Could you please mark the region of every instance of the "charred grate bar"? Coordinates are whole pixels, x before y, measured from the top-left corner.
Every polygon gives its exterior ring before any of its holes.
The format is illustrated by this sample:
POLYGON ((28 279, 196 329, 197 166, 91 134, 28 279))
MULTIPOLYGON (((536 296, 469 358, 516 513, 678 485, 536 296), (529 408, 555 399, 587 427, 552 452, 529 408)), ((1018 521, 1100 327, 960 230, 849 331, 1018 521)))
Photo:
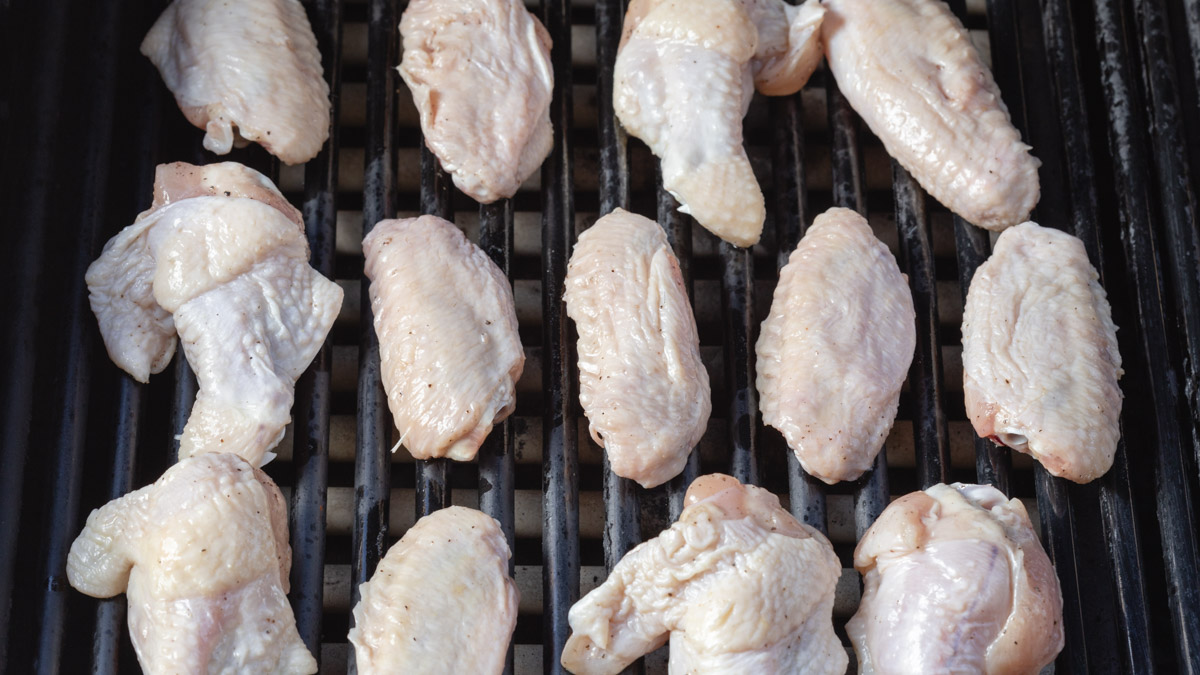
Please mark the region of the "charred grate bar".
MULTIPOLYGON (((1056 672, 1200 672, 1200 561, 1194 492, 1199 488, 1200 239, 1192 178, 1200 168, 1199 3, 1156 0, 956 0, 949 4, 981 42, 1016 123, 1043 162, 1037 219, 1080 237, 1111 296, 1125 363, 1123 437, 1112 471, 1087 487, 1056 480, 1021 456, 974 437, 961 405, 957 326, 969 280, 991 249, 991 235, 949 214, 884 154, 823 71, 799 95, 753 102, 745 138, 769 206, 762 244, 737 250, 696 227, 661 184, 657 160, 621 129, 611 109, 613 68, 623 20, 623 0, 542 0, 538 10, 554 42, 553 155, 515 198, 480 207, 459 195, 423 144, 399 76, 399 0, 304 0, 334 97, 333 134, 320 156, 299 170, 282 167, 257 147, 230 155, 270 175, 303 211, 315 268, 344 285, 347 303, 327 343, 298 384, 293 426, 269 471, 288 495, 293 552, 291 597, 301 635, 327 673, 356 672, 345 636, 358 587, 411 520, 452 503, 475 504, 499 520, 514 555, 510 567, 525 598, 506 672, 558 672, 569 607, 628 551, 679 515, 686 486, 701 472, 726 471, 784 494, 794 515, 829 534, 846 570, 834 618, 839 631, 858 600, 858 577, 850 568, 853 545, 893 497, 944 480, 987 482, 1031 505, 1063 585, 1067 642, 1056 672), (804 473, 777 433, 760 425, 753 348, 779 270, 817 213, 832 204, 866 212, 908 275, 917 312, 917 348, 895 431, 872 471, 852 485, 827 486, 804 473), (434 213, 477 231, 478 243, 513 281, 528 359, 515 415, 491 431, 475 463, 421 462, 390 453, 394 440, 358 243, 380 219, 434 213), (567 263, 578 229, 618 207, 656 216, 676 253, 700 326, 702 350, 714 382, 714 418, 680 478, 649 492, 615 476, 581 428, 573 331, 560 300, 567 263)), ((0 47, 28 72, 6 71, 4 171, 16 238, 4 257, 7 332, 0 493, 0 672, 139 672, 125 631, 125 600, 91 601, 65 585, 65 552, 90 508, 153 480, 173 461, 197 386, 181 352, 172 367, 145 386, 113 371, 95 330, 81 277, 102 243, 147 206, 155 165, 165 161, 213 162, 136 46, 165 3, 12 0, 0 4, 0 23, 29 25, 0 47), (67 45, 81 45, 87 59, 66 59, 67 45), (91 649, 71 649, 80 634, 92 636, 91 649)), ((662 653, 635 664, 633 672, 662 673, 662 653)))

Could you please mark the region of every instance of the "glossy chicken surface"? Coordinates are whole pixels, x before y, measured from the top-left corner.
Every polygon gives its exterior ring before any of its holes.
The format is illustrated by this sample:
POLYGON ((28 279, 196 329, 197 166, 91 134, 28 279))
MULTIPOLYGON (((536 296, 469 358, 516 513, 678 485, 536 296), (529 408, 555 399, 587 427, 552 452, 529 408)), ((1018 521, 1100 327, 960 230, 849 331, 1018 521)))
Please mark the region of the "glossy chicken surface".
POLYGON ((695 320, 679 266, 662 229, 652 220, 618 209, 600 219, 579 237, 568 267, 564 295, 568 314, 575 322, 579 336, 580 402, 589 421, 592 438, 606 451, 613 471, 648 488, 661 484, 679 473, 706 429, 711 407, 709 377, 701 360, 695 320))
POLYGON ((361 586, 361 599, 353 610, 354 625, 348 636, 354 646, 358 672, 363 675, 466 673, 477 675, 497 675, 503 671, 509 643, 517 620, 518 591, 508 572, 509 549, 497 521, 474 509, 452 506, 421 518, 384 556, 370 581, 361 586))
POLYGON ((341 306, 342 289, 307 265, 308 249, 299 214, 264 176, 241 165, 228 163, 199 167, 179 162, 158 167, 154 205, 108 242, 100 256, 88 269, 89 298, 108 352, 116 364, 142 383, 171 360, 177 332, 200 389, 181 439, 180 457, 209 452, 235 452, 257 467, 282 437, 290 416, 295 382, 320 348, 341 306))
POLYGON ((890 505, 866 533, 855 551, 855 567, 863 574, 865 587, 859 610, 846 626, 858 656, 861 674, 933 675, 954 673, 1009 674, 1037 674, 1064 646, 1061 593, 1055 571, 1037 539, 1024 506, 990 486, 956 484, 940 485, 904 496, 890 505))
POLYGON ((460 461, 471 460, 494 425, 506 418, 515 408, 515 384, 523 371, 525 356, 519 335, 511 284, 502 271, 453 224, 432 215, 409 219, 380 221, 363 241, 375 328, 380 346, 382 379, 402 444, 416 458, 448 457, 460 461))
POLYGON ((763 196, 742 143, 742 121, 755 88, 772 95, 792 94, 801 88, 820 61, 819 30, 824 11, 819 3, 810 0, 797 8, 776 0, 633 0, 626 14, 622 39, 615 66, 613 104, 621 124, 633 135, 643 140, 662 161, 663 185, 699 223, 723 239, 738 246, 751 246, 759 240, 766 214, 763 196))
POLYGON ((155 64, 188 121, 205 131, 204 148, 220 155, 255 141, 287 164, 299 164, 315 157, 328 137, 330 122, 329 88, 323 76, 320 54, 304 9, 299 0, 173 0, 147 34, 140 51, 155 64))
POLYGON ((757 385, 763 422, 780 431, 806 471, 827 483, 855 479, 870 468, 892 426, 896 414, 900 392, 913 357, 916 337, 914 305, 908 284, 886 246, 875 237, 866 220, 854 211, 835 207, 817 217, 781 271, 769 314, 762 327, 757 345, 757 385))
POLYGON ((514 195, 523 181, 537 170, 554 145, 549 113, 553 84, 549 34, 538 20, 531 15, 520 0, 412 0, 404 12, 400 26, 404 50, 399 71, 412 94, 418 110, 426 145, 436 155, 459 189, 483 204, 514 195))
POLYGON ((896 160, 936 199, 972 224, 998 231, 1024 221, 1039 199, 1038 160, 1032 156, 1013 125, 992 75, 969 40, 966 30, 942 0, 824 0, 828 13, 821 29, 827 60, 843 95, 896 160))
POLYGON ((670 640, 669 672, 673 675, 814 674, 844 674, 848 658, 833 630, 831 616, 835 587, 842 568, 828 540, 814 529, 795 520, 770 492, 717 473, 695 480, 685 496, 685 507, 678 521, 655 538, 634 548, 614 567, 605 582, 573 606, 568 617, 573 633, 563 650, 562 665, 575 675, 614 675, 638 658, 670 640))
POLYGON ((963 333, 964 390, 967 413, 979 435, 1033 456, 1053 475, 1084 484, 1106 473, 1112 464, 1120 434, 1119 419, 1123 397, 1118 383, 1123 371, 1110 306, 1081 241, 1067 233, 1026 222, 1002 233, 989 259, 978 268, 970 286, 964 312, 963 333))
POLYGON ((267 673, 282 675, 317 673, 317 663, 300 640, 286 595, 291 559, 284 497, 268 476, 233 454, 208 454, 180 461, 152 485, 132 492, 91 513, 81 534, 71 546, 66 571, 72 587, 99 599, 127 593, 129 633, 143 671, 150 675, 267 673))

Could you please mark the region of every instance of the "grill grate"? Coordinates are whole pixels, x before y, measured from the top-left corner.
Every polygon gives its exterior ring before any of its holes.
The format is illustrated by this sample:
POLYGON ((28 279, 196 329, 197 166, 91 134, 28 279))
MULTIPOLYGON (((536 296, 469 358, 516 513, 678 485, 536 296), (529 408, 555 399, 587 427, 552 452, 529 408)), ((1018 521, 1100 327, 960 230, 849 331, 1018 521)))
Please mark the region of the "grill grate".
MULTIPOLYGON (((616 0, 542 0, 538 10, 554 42, 553 154, 515 198, 481 208, 458 193, 422 144, 412 105, 394 69, 399 57, 400 0, 305 0, 335 100, 331 142, 304 169, 282 167, 259 148, 236 151, 233 157, 269 174, 303 210, 314 266, 346 289, 346 303, 325 347, 298 383, 293 425, 268 470, 288 495, 293 553, 291 598, 301 636, 328 673, 354 672, 345 637, 358 587, 412 519, 452 503, 477 505, 502 523, 523 601, 506 672, 554 672, 568 632, 567 611, 624 553, 678 516, 687 484, 703 471, 723 470, 783 494, 794 515, 827 533, 847 569, 855 542, 893 496, 946 480, 979 480, 1027 501, 1063 584, 1067 645, 1055 669, 1071 673, 1200 671, 1200 572, 1196 522, 1200 448, 1200 243, 1192 176, 1200 167, 1200 2, 1151 0, 956 0, 949 3, 989 54, 1015 123, 1042 158, 1042 200, 1034 217, 1079 235, 1109 291, 1126 368, 1123 437, 1112 471, 1086 487, 1054 479, 1022 456, 973 437, 962 406, 958 324, 969 279, 991 250, 988 234, 949 214, 883 153, 824 71, 795 97, 754 100, 746 123, 747 146, 769 205, 763 243, 746 251, 719 242, 677 209, 643 143, 627 137, 612 113, 613 70, 625 2, 616 0), (914 290, 918 344, 896 427, 871 473, 855 484, 828 487, 806 475, 779 436, 759 423, 752 350, 780 268, 816 214, 835 204, 857 209, 894 251, 914 290), (491 432, 476 463, 420 462, 389 454, 395 438, 383 388, 359 243, 375 222, 420 211, 456 220, 513 280, 527 361, 514 416, 491 432), (612 474, 587 435, 578 405, 573 330, 560 301, 567 261, 577 232, 616 207, 657 215, 677 255, 699 322, 703 356, 713 380, 713 420, 681 477, 650 491, 612 474)), ((12 246, 0 253, 7 293, 0 496, 0 599, 0 672, 138 672, 126 632, 124 598, 94 602, 69 589, 64 576, 65 553, 88 509, 155 479, 173 460, 197 385, 181 353, 170 370, 143 386, 108 365, 86 298, 82 275, 102 243, 148 205, 155 164, 173 160, 212 161, 136 45, 166 3, 0 0, 0 28, 5 29, 4 142, 0 207, 13 216, 12 246), (71 649, 81 635, 92 635, 92 649, 71 649)), ((849 570, 839 586, 834 619, 839 632, 858 601, 858 577, 849 570)), ((665 672, 665 650, 630 668, 634 672, 665 672)))

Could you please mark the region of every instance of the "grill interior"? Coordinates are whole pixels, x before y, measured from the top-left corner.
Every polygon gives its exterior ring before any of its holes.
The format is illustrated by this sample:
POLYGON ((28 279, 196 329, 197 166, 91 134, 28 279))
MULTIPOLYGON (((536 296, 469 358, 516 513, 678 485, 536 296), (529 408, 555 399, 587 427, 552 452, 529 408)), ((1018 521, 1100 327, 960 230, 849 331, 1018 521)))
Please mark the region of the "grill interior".
MULTIPOLYGON (((346 639, 356 587, 416 517, 450 503, 477 506, 500 520, 510 541, 521 600, 510 673, 557 672, 571 602, 598 583, 622 554, 675 519, 688 481, 701 473, 721 470, 779 493, 797 516, 828 533, 845 568, 834 611, 838 632, 859 601, 859 581, 850 564, 854 544, 891 498, 943 480, 987 482, 1026 502, 1063 583, 1066 646, 1054 669, 1071 672, 1200 672, 1200 567, 1197 563, 1197 458, 1200 454, 1200 243, 1191 173, 1200 167, 1200 3, 1196 0, 997 0, 951 3, 992 67, 1016 124, 1043 163, 1037 220, 1081 237, 1110 294, 1125 364, 1123 438, 1112 472, 1086 487, 1051 478, 1027 458, 975 439, 963 408, 960 327, 966 283, 990 250, 989 235, 953 216, 926 195, 859 122, 824 71, 793 98, 755 99, 745 123, 747 146, 769 206, 763 241, 750 251, 732 248, 692 223, 661 188, 655 157, 620 129, 611 112, 612 68, 622 21, 622 0, 547 0, 533 7, 553 37, 555 152, 514 199, 482 208, 456 191, 422 145, 415 109, 398 76, 398 0, 310 0, 307 6, 336 102, 333 134, 324 152, 303 167, 282 167, 256 147, 230 157, 266 172, 304 213, 316 269, 341 283, 347 297, 327 345, 298 384, 293 423, 267 470, 289 499, 293 554, 291 598, 301 635, 329 674, 354 670, 346 639), (910 278, 917 312, 917 350, 895 426, 873 471, 860 482, 828 487, 805 476, 777 433, 758 420, 752 350, 781 265, 815 215, 835 204, 862 210, 910 278), (493 431, 475 463, 415 462, 404 452, 388 455, 396 439, 379 380, 378 354, 362 272, 361 237, 379 219, 421 212, 452 218, 512 276, 527 360, 514 417, 493 431), (682 477, 649 492, 608 472, 578 406, 572 330, 559 299, 572 240, 599 216, 619 206, 659 219, 675 249, 695 305, 703 353, 713 384, 713 420, 682 477)), ((104 242, 149 205, 154 166, 165 161, 213 162, 137 45, 166 3, 0 0, 5 85, 1 105, 4 214, 12 219, 3 259, 6 368, 0 465, 0 601, 0 672, 139 672, 125 629, 125 598, 97 602, 69 589, 64 570, 66 551, 90 509, 155 479, 172 463, 196 384, 182 356, 148 385, 138 385, 109 363, 87 304, 82 274, 104 242)), ((632 670, 665 673, 662 649, 632 670)))

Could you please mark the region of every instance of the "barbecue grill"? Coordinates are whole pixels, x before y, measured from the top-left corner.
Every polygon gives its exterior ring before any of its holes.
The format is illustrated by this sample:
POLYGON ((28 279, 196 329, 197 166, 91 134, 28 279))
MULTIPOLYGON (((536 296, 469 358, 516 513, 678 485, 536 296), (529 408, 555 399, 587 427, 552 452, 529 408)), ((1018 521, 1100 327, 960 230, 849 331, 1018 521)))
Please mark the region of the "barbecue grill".
MULTIPOLYGON (((1123 437, 1112 471, 1085 487, 1055 479, 1027 459, 974 437, 963 408, 959 324, 968 281, 990 250, 989 234, 947 213, 886 155, 822 71, 795 97, 755 100, 746 121, 746 143, 769 205, 763 241, 749 251, 725 245, 677 211, 644 144, 625 135, 611 113, 612 69, 622 23, 622 0, 545 0, 535 8, 553 38, 555 151, 514 199, 482 207, 457 192, 422 144, 414 107, 396 72, 401 1, 305 0, 334 96, 333 134, 321 155, 303 167, 281 167, 257 147, 235 151, 231 157, 268 173, 303 211, 315 268, 344 286, 346 301, 328 341, 298 385, 293 423, 267 470, 289 498, 293 559, 290 596, 301 635, 326 673, 355 672, 346 636, 359 585, 414 518, 454 502, 479 507, 502 522, 522 596, 508 672, 558 672, 569 607, 637 542, 654 536, 678 515, 687 483, 701 472, 724 471, 777 492, 797 517, 828 533, 847 569, 855 543, 892 497, 942 481, 986 482, 1026 501, 1062 582, 1066 642, 1056 672, 1200 672, 1200 576, 1196 528, 1200 423, 1200 245, 1191 173, 1200 170, 1200 0, 994 0, 951 3, 990 62, 1014 121, 1043 163, 1037 221, 1080 236, 1110 295, 1125 363, 1123 437), (817 213, 835 204, 863 211, 910 278, 917 315, 917 349, 895 427, 872 471, 858 482, 828 487, 806 476, 778 434, 758 419, 752 350, 781 265, 817 213), (394 444, 362 268, 361 237, 380 219, 421 211, 457 221, 513 279, 527 361, 514 416, 492 432, 475 463, 415 462, 394 444), (658 219, 677 253, 696 310, 703 355, 713 381, 713 419, 681 478, 647 491, 608 472, 578 406, 572 330, 560 299, 572 241, 597 216, 618 206, 658 219)), ((65 554, 90 509, 155 479, 172 463, 197 385, 180 351, 169 369, 141 386, 109 363, 87 303, 83 273, 104 242, 149 205, 154 166, 166 161, 214 162, 137 46, 165 1, 0 0, 0 30, 4 31, 0 213, 9 222, 3 260, 5 341, 0 458, 0 673, 139 673, 125 627, 125 599, 87 599, 65 583, 65 554)), ((833 619, 840 635, 858 600, 858 575, 843 576, 833 619)), ((665 673, 662 649, 631 668, 632 672, 665 673)))

